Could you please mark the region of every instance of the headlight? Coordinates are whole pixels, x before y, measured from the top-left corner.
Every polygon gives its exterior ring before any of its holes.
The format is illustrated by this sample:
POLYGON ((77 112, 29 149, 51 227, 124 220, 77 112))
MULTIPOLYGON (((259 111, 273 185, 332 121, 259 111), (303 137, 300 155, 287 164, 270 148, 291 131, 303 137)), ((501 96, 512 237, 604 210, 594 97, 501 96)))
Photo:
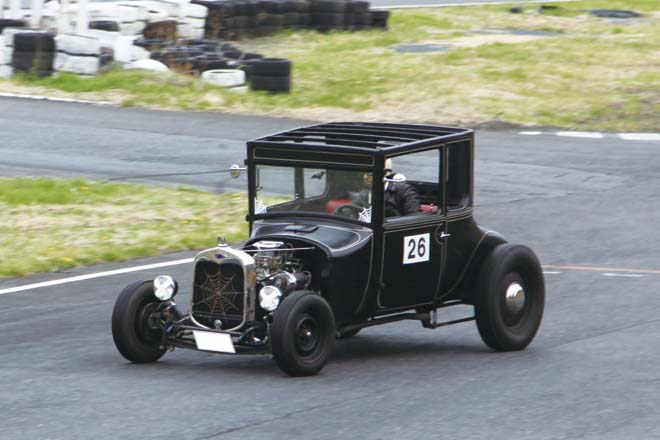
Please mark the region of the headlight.
POLYGON ((267 311, 271 312, 277 309, 279 305, 282 296, 282 292, 277 287, 273 286, 264 286, 259 292, 259 299, 261 308, 267 311))
POLYGON ((175 296, 178 290, 178 285, 176 281, 170 276, 166 275, 161 275, 154 279, 154 293, 157 298, 162 301, 165 301, 169 300, 175 296))

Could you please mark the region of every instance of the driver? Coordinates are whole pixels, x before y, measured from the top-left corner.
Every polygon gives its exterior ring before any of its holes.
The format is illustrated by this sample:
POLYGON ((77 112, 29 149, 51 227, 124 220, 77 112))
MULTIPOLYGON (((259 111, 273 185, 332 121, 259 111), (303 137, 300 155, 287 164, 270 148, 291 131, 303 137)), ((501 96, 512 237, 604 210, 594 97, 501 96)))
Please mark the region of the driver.
MULTIPOLYGON (((405 176, 393 173, 392 168, 392 159, 387 159, 385 165, 384 199, 385 205, 385 217, 391 217, 411 215, 421 212, 419 197, 415 188, 405 182, 405 176)), ((371 173, 363 173, 363 182, 365 190, 361 192, 359 197, 353 198, 355 204, 370 206, 372 201, 366 200, 371 194, 371 189, 373 178, 371 173)))
POLYGON ((411 215, 421 212, 419 196, 415 188, 405 182, 405 176, 398 174, 394 174, 392 170, 392 159, 387 159, 385 165, 385 182, 384 193, 385 217, 391 217, 411 215))

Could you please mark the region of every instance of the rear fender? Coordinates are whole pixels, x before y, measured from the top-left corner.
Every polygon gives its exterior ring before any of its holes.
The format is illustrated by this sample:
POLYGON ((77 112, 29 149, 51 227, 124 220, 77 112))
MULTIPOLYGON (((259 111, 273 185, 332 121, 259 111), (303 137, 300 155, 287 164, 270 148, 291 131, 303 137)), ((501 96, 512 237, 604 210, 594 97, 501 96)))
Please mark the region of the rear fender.
POLYGON ((463 276, 457 287, 457 297, 462 301, 469 304, 474 304, 474 298, 479 272, 486 257, 491 253, 493 249, 499 245, 508 242, 504 237, 496 231, 488 230, 484 230, 480 228, 482 231, 482 237, 478 243, 473 256, 468 263, 463 276))

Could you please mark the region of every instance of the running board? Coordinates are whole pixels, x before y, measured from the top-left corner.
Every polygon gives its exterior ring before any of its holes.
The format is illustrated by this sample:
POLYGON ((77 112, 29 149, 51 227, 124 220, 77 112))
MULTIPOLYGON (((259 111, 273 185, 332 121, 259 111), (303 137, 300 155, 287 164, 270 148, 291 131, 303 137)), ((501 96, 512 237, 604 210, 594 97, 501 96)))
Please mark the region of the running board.
POLYGON ((412 313, 407 313, 375 319, 372 319, 361 323, 349 325, 338 330, 338 333, 343 333, 358 329, 374 326, 382 324, 396 322, 406 320, 416 320, 421 321, 423 326, 427 328, 433 329, 446 326, 475 320, 476 316, 443 322, 437 322, 437 309, 430 312, 412 313))

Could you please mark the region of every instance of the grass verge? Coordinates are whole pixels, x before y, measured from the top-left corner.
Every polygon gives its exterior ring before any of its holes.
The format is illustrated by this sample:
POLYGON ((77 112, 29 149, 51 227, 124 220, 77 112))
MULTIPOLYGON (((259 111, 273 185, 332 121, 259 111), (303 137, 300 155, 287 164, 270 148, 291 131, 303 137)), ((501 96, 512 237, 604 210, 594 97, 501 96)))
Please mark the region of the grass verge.
POLYGON ((53 271, 88 264, 123 260, 160 254, 172 251, 213 247, 217 235, 224 235, 231 243, 247 237, 247 205, 245 196, 241 194, 218 195, 187 188, 148 187, 141 185, 86 181, 82 179, 66 180, 18 178, 14 179, 0 178, 0 277, 22 276, 32 273, 53 271))
POLYGON ((88 99, 106 99, 124 104, 170 109, 215 110, 328 120, 352 119, 486 125, 495 123, 618 131, 658 131, 657 118, 660 112, 660 5, 656 0, 590 0, 560 4, 559 9, 538 13, 536 4, 525 6, 522 14, 509 13, 510 5, 407 10, 394 11, 389 31, 316 33, 312 31, 291 33, 285 32, 273 37, 242 42, 243 47, 270 55, 291 58, 294 64, 293 91, 292 95, 270 95, 263 93, 235 94, 204 84, 198 79, 173 75, 162 77, 143 72, 112 72, 89 79, 68 75, 38 80, 26 78, 0 83, 0 89, 29 89, 48 94, 58 93, 88 99), (630 9, 643 13, 643 19, 611 20, 598 18, 585 12, 593 8, 630 9), (400 44, 441 44, 449 50, 433 53, 399 53, 393 49, 400 44), (547 33, 542 35, 529 35, 528 31, 547 33))

